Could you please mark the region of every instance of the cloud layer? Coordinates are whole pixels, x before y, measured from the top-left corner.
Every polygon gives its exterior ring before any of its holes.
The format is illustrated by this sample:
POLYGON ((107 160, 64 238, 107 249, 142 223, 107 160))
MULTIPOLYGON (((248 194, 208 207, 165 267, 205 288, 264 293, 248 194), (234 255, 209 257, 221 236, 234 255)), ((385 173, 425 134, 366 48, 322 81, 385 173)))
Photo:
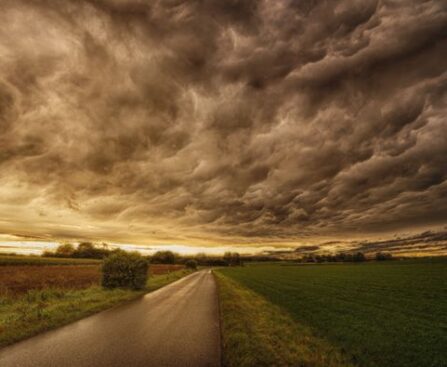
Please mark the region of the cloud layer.
POLYGON ((83 238, 147 243, 152 241, 191 244, 263 244, 294 243, 327 237, 368 236, 443 225, 447 218, 447 9, 444 1, 389 0, 289 1, 264 0, 150 1, 124 0, 69 1, 29 0, 3 0, 0 5, 0 228, 0 232, 56 239, 83 238))

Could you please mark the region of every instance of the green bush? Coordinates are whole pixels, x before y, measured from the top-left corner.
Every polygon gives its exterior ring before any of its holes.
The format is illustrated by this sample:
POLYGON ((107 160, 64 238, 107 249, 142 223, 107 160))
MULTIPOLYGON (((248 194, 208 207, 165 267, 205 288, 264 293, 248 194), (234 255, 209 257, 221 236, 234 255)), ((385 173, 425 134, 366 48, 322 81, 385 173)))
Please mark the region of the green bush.
POLYGON ((197 261, 193 259, 190 259, 185 262, 185 266, 187 269, 191 269, 196 270, 197 268, 197 261))
POLYGON ((102 268, 102 286, 106 288, 115 288, 119 287, 135 289, 143 289, 146 285, 148 273, 148 262, 139 253, 129 253, 122 251, 111 255, 104 260, 102 268))

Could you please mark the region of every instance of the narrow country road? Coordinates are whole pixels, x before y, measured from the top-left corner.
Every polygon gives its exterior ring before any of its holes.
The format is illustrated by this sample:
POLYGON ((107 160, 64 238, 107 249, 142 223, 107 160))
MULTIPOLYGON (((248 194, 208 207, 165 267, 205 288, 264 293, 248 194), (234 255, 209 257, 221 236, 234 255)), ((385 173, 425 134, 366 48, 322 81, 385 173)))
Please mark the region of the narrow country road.
POLYGON ((89 317, 60 328, 26 340, 0 350, 0 367, 84 367, 195 366, 220 366, 220 335, 217 293, 214 277, 209 270, 204 270, 192 274, 161 289, 129 303, 89 317))

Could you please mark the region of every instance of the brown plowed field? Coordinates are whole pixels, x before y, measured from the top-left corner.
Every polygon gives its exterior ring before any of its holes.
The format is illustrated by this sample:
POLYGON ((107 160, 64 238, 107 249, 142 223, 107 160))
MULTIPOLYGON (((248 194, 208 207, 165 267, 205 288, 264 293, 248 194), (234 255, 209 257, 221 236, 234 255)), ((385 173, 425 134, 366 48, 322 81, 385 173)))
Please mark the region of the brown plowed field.
MULTIPOLYGON (((100 265, 60 265, 38 266, 29 265, 19 266, 10 266, 0 266, 0 293, 5 292, 15 294, 22 294, 32 289, 55 288, 77 289, 86 288, 100 283, 101 274, 100 265)), ((150 275, 158 275, 182 269, 183 265, 156 265, 150 265, 150 275)))

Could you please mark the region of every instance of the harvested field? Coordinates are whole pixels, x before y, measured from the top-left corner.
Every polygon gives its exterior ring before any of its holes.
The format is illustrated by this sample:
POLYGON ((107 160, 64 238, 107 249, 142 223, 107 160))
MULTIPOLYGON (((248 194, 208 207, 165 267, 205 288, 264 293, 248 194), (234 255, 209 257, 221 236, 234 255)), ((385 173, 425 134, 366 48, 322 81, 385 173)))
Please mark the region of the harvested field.
MULTIPOLYGON (((26 293, 28 290, 50 288, 77 289, 87 288, 93 285, 99 285, 101 277, 101 270, 100 265, 48 265, 44 266, 26 265, 7 265, 5 266, 0 266, 0 292, 5 292, 12 295, 18 295, 26 293)), ((153 264, 149 268, 150 275, 161 275, 183 269, 184 265, 175 265, 153 264)))
POLYGON ((76 289, 88 288, 89 286, 99 284, 100 278, 100 267, 97 265, 78 265, 72 266, 64 265, 34 266, 26 265, 24 266, 0 266, 0 286, 2 291, 15 295, 19 295, 25 293, 29 290, 36 289, 53 288, 76 289))
POLYGON ((6 255, 0 254, 0 266, 12 266, 14 265, 19 266, 30 265, 37 266, 60 265, 91 265, 100 264, 102 260, 95 259, 61 258, 46 257, 36 256, 16 256, 6 255))

